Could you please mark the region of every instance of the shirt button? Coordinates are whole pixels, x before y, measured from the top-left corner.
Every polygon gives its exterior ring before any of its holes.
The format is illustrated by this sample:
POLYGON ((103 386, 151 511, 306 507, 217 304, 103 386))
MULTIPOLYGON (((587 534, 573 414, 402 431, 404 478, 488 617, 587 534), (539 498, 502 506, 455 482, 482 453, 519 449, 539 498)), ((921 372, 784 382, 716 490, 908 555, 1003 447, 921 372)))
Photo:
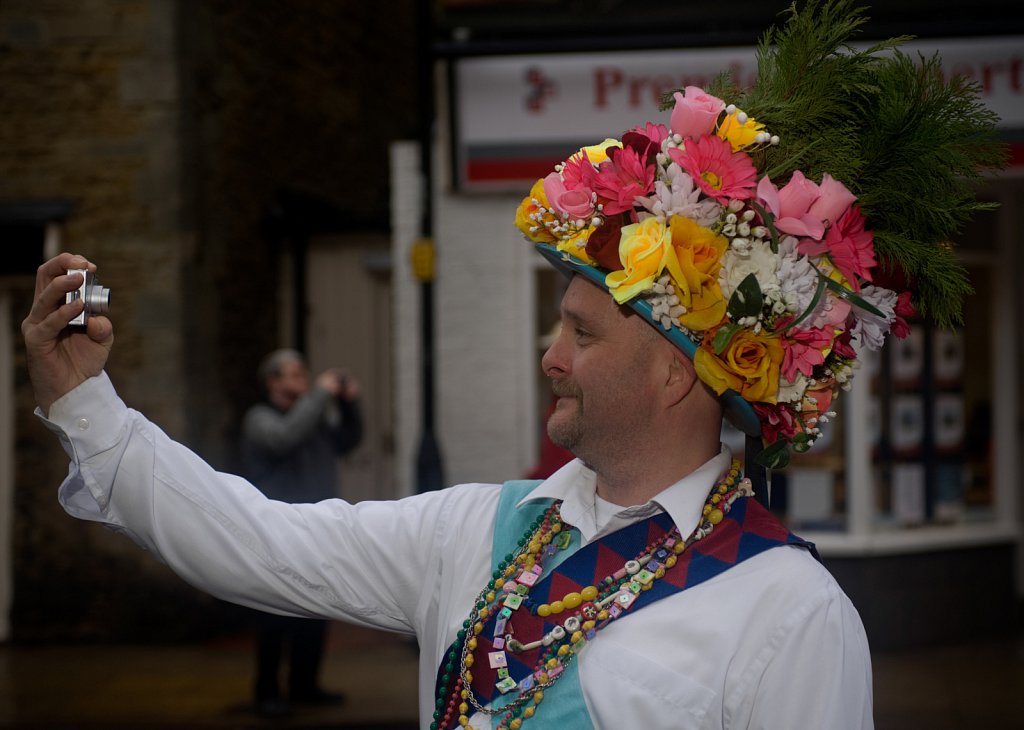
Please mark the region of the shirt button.
POLYGON ((76 423, 77 428, 82 431, 88 430, 90 426, 90 421, 86 418, 80 418, 76 423))

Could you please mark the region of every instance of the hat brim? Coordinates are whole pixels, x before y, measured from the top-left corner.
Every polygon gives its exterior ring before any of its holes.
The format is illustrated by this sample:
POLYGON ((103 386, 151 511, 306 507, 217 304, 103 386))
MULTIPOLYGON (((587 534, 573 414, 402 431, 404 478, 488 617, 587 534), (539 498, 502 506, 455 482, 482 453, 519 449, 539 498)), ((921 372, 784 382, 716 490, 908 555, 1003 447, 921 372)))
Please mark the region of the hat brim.
MULTIPOLYGON (((607 273, 604 269, 588 264, 565 252, 560 251, 552 244, 538 243, 535 247, 556 269, 566 276, 580 275, 607 291, 605 280, 607 273)), ((751 404, 730 388, 720 396, 723 406, 725 417, 737 428, 748 436, 761 438, 761 424, 751 404)), ((684 353, 692 362, 698 346, 675 326, 667 330, 653 318, 653 308, 649 301, 641 297, 635 297, 626 304, 642 317, 663 336, 684 353)))

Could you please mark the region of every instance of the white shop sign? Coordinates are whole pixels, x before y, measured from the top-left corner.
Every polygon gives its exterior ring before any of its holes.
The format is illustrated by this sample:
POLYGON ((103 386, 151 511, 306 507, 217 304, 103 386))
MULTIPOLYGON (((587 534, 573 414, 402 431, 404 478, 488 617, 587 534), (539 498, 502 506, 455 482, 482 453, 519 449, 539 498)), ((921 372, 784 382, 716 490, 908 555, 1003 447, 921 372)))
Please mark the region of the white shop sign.
MULTIPOLYGON (((687 85, 705 85, 725 69, 742 85, 750 84, 756 76, 756 54, 752 47, 733 48, 505 56, 461 59, 455 62, 455 144, 459 181, 465 188, 519 188, 548 173, 553 166, 580 147, 618 136, 637 123, 648 120, 667 123, 668 113, 659 110, 658 103, 662 93, 687 85)), ((1001 117, 1001 128, 1024 131, 1024 37, 916 41, 902 46, 910 55, 940 53, 946 73, 965 75, 982 85, 984 102, 1001 117)))

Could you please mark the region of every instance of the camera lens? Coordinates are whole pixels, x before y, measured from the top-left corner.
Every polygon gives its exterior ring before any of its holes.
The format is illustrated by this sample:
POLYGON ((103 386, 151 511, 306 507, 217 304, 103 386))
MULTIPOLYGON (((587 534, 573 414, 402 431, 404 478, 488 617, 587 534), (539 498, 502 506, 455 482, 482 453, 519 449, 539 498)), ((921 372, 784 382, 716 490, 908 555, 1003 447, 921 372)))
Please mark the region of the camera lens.
POLYGON ((86 287, 85 298, 85 308, 90 314, 103 313, 109 311, 110 293, 110 289, 97 284, 92 285, 94 286, 86 287))

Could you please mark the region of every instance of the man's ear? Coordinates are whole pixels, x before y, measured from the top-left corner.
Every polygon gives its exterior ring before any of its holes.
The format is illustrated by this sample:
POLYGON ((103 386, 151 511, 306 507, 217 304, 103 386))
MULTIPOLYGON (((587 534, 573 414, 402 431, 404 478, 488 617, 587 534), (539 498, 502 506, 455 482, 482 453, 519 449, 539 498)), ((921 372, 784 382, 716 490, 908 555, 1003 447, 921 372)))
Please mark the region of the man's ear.
POLYGON ((666 383, 666 394, 670 400, 670 405, 675 405, 687 397, 697 383, 698 379, 693 363, 685 354, 675 347, 670 347, 673 356, 669 362, 668 375, 666 383))

